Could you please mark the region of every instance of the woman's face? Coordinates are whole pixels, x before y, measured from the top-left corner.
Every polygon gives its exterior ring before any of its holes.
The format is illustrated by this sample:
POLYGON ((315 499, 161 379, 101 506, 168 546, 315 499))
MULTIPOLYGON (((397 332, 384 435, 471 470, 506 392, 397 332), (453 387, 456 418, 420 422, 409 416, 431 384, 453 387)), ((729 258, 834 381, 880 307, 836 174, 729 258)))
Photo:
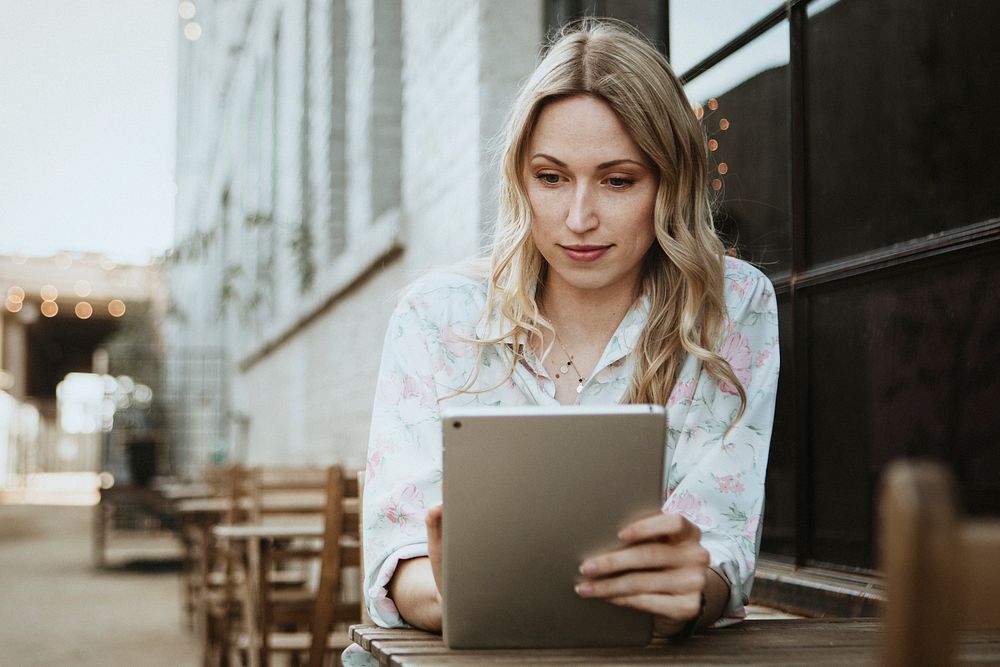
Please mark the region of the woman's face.
POLYGON ((532 239, 548 265, 547 288, 557 286, 601 291, 635 290, 641 278, 643 259, 655 238, 652 218, 657 188, 656 174, 635 142, 607 103, 597 98, 580 95, 548 103, 541 112, 529 141, 523 177, 532 212, 532 239))

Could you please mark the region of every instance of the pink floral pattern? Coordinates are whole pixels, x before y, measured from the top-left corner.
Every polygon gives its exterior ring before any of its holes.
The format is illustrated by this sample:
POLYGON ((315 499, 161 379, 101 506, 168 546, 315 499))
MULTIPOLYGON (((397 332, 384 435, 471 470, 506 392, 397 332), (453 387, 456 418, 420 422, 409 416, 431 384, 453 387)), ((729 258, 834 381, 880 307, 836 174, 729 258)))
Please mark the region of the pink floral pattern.
MULTIPOLYGON (((751 376, 751 349, 748 339, 740 331, 734 331, 727 336, 718 352, 729 364, 740 383, 746 388, 750 384, 751 376)), ((725 393, 736 396, 738 392, 735 386, 724 380, 719 380, 719 387, 725 393)))
POLYGON ((743 493, 745 488, 741 480, 742 475, 738 473, 734 475, 731 474, 719 476, 711 475, 720 493, 736 494, 743 493))
POLYGON ((688 491, 684 491, 680 493, 675 493, 668 498, 664 509, 667 511, 677 512, 685 516, 694 523, 700 526, 707 526, 712 523, 712 519, 704 510, 704 501, 699 497, 688 491))
POLYGON ((388 522, 397 526, 402 533, 408 535, 413 533, 416 525, 423 522, 425 514, 424 494, 418 487, 412 484, 407 484, 401 492, 393 496, 383 508, 381 512, 388 522))
POLYGON ((667 407, 671 407, 677 404, 690 404, 695 392, 696 384, 694 378, 686 380, 678 380, 675 385, 667 401, 667 407))
MULTIPOLYGON (((556 405, 553 383, 530 351, 508 379, 508 349, 502 344, 484 350, 476 387, 484 391, 462 394, 453 392, 473 373, 474 348, 463 339, 497 337, 503 325, 494 317, 488 329, 482 319, 486 289, 483 281, 439 271, 412 284, 388 325, 372 416, 364 513, 366 590, 372 620, 387 627, 406 625, 384 590, 399 560, 426 555, 425 511, 441 501, 441 448, 440 407, 447 405, 556 405)), ((702 541, 714 564, 732 582, 734 602, 749 594, 759 545, 757 540, 779 362, 775 301, 770 283, 757 269, 736 259, 725 258, 725 294, 728 319, 716 347, 744 387, 749 401, 742 419, 726 432, 740 407, 735 387, 711 377, 693 356, 683 362, 669 400, 664 479, 664 510, 681 512, 702 529, 702 541)), ((579 400, 583 404, 619 404, 628 386, 633 366, 632 353, 648 317, 648 295, 641 295, 618 327, 579 400)), ((743 606, 733 602, 724 613, 729 622, 743 617, 743 606)), ((366 654, 344 654, 353 661, 366 654)))

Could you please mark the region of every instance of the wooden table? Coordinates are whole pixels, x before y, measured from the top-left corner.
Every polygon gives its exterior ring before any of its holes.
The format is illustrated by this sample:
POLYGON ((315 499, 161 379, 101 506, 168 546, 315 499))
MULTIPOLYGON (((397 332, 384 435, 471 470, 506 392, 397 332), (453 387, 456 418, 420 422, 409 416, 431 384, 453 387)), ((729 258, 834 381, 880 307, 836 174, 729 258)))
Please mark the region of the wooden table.
MULTIPOLYGON (((851 619, 803 619, 747 621, 732 627, 707 631, 680 643, 658 640, 648 647, 629 649, 592 649, 448 650, 439 636, 418 630, 389 630, 372 626, 352 626, 352 639, 374 655, 382 666, 407 667, 542 664, 588 665, 599 664, 622 665, 674 664, 695 665, 751 665, 771 667, 775 665, 877 665, 881 641, 880 620, 871 618, 851 619)), ((960 661, 1000 665, 1000 632, 976 632, 963 634, 959 652, 960 661)))
MULTIPOLYGON (((269 576, 272 566, 272 553, 276 546, 294 540, 321 540, 324 535, 324 524, 322 518, 309 517, 300 519, 283 518, 252 523, 215 525, 211 530, 216 539, 226 540, 244 554, 246 571, 243 594, 244 626, 247 633, 249 667, 269 664, 269 642, 268 629, 271 625, 269 605, 265 603, 269 576)), ((301 554, 318 553, 318 549, 302 550, 301 554)))

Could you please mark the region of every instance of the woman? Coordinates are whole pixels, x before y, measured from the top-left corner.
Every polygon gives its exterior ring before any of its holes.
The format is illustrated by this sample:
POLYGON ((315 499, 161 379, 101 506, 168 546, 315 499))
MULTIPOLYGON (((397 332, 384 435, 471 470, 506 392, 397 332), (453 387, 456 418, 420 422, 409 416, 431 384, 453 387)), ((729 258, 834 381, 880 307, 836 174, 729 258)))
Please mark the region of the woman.
POLYGON ((743 617, 759 543, 764 479, 778 371, 777 321, 773 288, 759 270, 727 256, 713 229, 706 182, 708 163, 704 134, 678 81, 663 58, 646 40, 617 23, 590 21, 569 28, 549 50, 518 96, 507 129, 502 165, 500 213, 488 270, 432 274, 412 286, 394 313, 388 329, 372 423, 364 513, 366 586, 371 616, 379 625, 440 629, 441 432, 439 410, 442 405, 657 403, 668 406, 667 461, 664 513, 629 525, 620 536, 625 547, 582 562, 579 595, 652 612, 659 633, 674 634, 743 617))

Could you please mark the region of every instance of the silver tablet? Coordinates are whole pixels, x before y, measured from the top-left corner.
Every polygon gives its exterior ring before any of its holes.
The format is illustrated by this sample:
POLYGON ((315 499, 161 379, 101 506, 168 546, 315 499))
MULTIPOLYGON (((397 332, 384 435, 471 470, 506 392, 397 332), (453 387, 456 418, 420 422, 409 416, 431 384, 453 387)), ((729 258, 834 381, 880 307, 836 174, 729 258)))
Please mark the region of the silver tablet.
POLYGON ((446 410, 443 415, 444 472, 443 487, 443 636, 450 648, 644 646, 651 639, 652 615, 575 595, 574 585, 582 579, 577 569, 586 556, 620 546, 616 533, 631 520, 660 511, 666 428, 665 409, 650 405, 615 405, 598 407, 566 406, 554 408, 525 407, 446 410))

